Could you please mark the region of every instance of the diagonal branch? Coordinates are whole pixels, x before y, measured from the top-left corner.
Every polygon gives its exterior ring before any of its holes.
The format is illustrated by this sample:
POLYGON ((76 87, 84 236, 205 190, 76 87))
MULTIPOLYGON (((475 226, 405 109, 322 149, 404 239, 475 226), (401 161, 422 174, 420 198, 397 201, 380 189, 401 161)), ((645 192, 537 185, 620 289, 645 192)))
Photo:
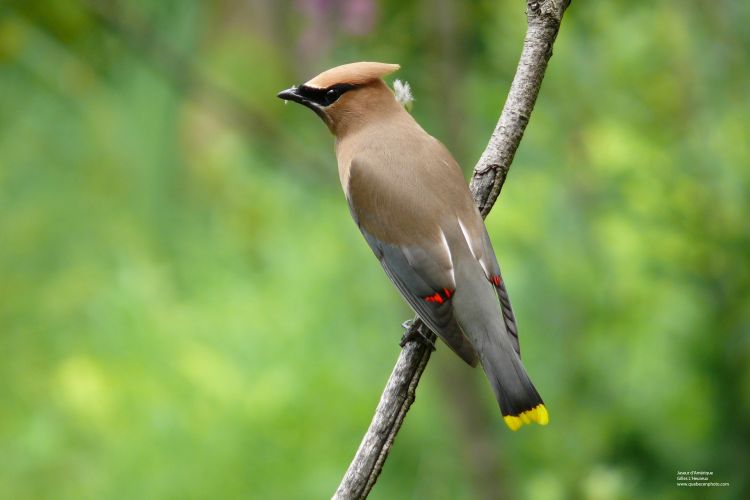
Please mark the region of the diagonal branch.
POLYGON ((487 216, 499 195, 535 104, 563 15, 571 0, 559 0, 531 1, 527 1, 527 12, 528 26, 518 67, 499 120, 488 144, 480 159, 475 167, 470 186, 475 201, 483 217, 487 216))
MULTIPOLYGON (((572 0, 526 0, 527 30, 519 63, 499 120, 487 146, 476 166, 470 184, 471 192, 482 216, 486 217, 500 194, 536 101, 563 15, 572 0)), ((396 436, 414 399, 417 385, 430 357, 435 336, 417 318, 406 332, 406 341, 384 391, 369 428, 363 439, 357 452, 334 496, 337 499, 366 498, 376 482, 396 436)))

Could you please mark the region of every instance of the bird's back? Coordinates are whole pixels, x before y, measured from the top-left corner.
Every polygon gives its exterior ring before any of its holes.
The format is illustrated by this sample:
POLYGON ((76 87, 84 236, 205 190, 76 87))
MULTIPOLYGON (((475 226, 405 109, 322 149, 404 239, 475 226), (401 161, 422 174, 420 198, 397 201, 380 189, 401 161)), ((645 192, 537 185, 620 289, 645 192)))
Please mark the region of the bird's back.
POLYGON ((433 240, 440 237, 438 228, 459 216, 473 237, 480 237, 484 229, 482 221, 470 195, 467 184, 457 163, 442 144, 423 130, 407 112, 403 113, 364 128, 337 142, 337 153, 341 182, 348 199, 359 215, 358 223, 375 236, 397 243, 409 244, 426 238, 433 240))

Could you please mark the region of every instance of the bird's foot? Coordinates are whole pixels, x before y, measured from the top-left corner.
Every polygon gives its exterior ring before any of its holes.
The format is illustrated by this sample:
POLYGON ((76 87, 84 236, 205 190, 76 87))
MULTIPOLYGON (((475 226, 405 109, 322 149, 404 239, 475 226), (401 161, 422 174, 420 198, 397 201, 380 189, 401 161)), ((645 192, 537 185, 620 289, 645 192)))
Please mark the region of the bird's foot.
POLYGON ((415 341, 428 346, 434 351, 435 349, 434 337, 431 332, 427 329, 421 321, 408 320, 401 324, 405 331, 400 342, 400 346, 403 348, 408 342, 415 341))

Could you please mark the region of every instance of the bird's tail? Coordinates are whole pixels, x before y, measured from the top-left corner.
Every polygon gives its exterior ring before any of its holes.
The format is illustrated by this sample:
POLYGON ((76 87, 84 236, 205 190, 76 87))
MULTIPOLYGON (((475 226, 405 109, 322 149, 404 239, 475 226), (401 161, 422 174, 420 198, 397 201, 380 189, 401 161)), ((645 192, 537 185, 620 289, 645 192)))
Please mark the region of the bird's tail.
POLYGON ((530 379, 517 353, 513 349, 498 342, 486 342, 481 354, 481 363, 494 392, 502 413, 505 422, 511 430, 515 431, 525 424, 535 422, 541 425, 546 425, 549 420, 548 413, 542 399, 530 379))
POLYGON ((484 271, 473 255, 469 258, 454 259, 455 267, 456 290, 452 297, 454 314, 459 325, 477 352, 482 366, 492 387, 501 410, 505 422, 514 432, 524 424, 534 422, 545 426, 550 421, 542 399, 530 379, 518 355, 516 337, 510 333, 504 320, 495 286, 488 281, 484 271))

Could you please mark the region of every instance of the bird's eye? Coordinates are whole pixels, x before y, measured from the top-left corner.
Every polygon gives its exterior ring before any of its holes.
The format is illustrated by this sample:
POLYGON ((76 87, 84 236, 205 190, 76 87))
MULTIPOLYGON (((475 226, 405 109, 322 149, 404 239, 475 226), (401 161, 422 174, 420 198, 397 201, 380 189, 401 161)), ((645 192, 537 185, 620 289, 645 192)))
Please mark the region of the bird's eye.
POLYGON ((341 96, 342 92, 342 90, 338 88, 330 88, 326 93, 326 105, 329 105, 335 102, 341 96))
POLYGON ((355 88, 355 86, 350 84, 337 84, 327 89, 316 90, 317 98, 316 102, 323 106, 329 106, 338 100, 346 92, 355 88))

